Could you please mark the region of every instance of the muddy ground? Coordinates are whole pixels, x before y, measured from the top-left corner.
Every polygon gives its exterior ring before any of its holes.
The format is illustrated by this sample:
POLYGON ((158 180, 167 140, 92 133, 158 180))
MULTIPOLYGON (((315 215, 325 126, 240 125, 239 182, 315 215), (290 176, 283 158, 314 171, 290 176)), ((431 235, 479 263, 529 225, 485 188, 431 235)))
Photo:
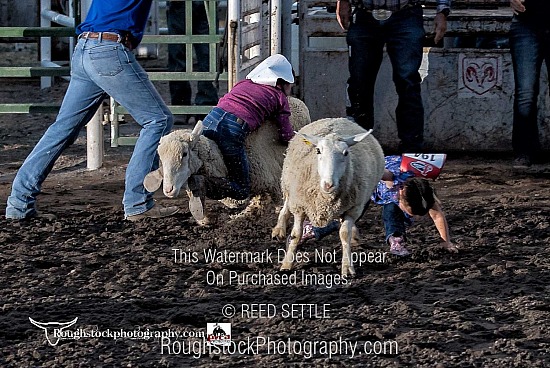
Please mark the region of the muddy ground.
MULTIPOLYGON (((169 200, 157 193, 158 203, 180 206, 180 213, 170 218, 132 223, 124 221, 121 203, 125 168, 132 148, 106 148, 104 167, 94 172, 86 169, 85 132, 60 160, 44 185, 38 209, 57 215, 57 220, 8 221, 3 217, 13 175, 54 116, 42 114, 4 115, 0 115, 0 339, 0 365, 15 367, 105 366, 128 367, 269 367, 292 366, 338 367, 542 367, 550 365, 550 270, 549 248, 550 184, 548 168, 542 166, 528 172, 511 171, 511 155, 451 154, 439 180, 435 183, 446 211, 454 242, 461 247, 457 255, 439 249, 436 229, 428 219, 420 219, 409 231, 412 256, 401 259, 381 254, 389 249, 383 243, 380 208, 372 206, 360 221, 361 240, 355 254, 375 257, 356 267, 355 279, 339 279, 341 250, 335 234, 317 242, 309 241, 300 248, 309 259, 297 265, 296 280, 289 285, 272 285, 267 281, 256 283, 257 274, 282 280, 277 265, 284 244, 269 238, 276 219, 275 205, 268 204, 243 221, 230 217, 238 212, 215 202, 208 202, 208 208, 218 212, 218 223, 210 227, 197 227, 190 218, 185 198, 169 200), (206 347, 201 335, 206 333, 207 323, 231 323, 232 344, 228 348, 206 347), (205 259, 205 251, 255 252, 252 261, 205 259), (61 341, 51 336, 56 324, 75 320, 75 324, 64 329, 61 341), (49 336, 30 322, 29 318, 48 325, 49 336), (222 314, 231 312, 229 304, 235 307, 235 315, 229 319, 222 314), (315 259, 316 251, 336 256, 315 259), (173 334, 167 338, 154 337, 162 332, 173 334), (127 335, 113 339, 114 332, 127 335)), ((53 88, 40 92, 37 80, 2 80, 0 91, 1 102, 60 101, 67 83, 58 80, 53 88)))

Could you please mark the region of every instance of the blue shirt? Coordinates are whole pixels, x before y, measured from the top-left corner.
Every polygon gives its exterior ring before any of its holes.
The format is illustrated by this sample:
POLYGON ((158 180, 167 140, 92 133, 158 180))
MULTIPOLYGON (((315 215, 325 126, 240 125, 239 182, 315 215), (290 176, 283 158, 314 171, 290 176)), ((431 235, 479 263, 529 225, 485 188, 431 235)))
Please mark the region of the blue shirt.
POLYGON ((148 17, 151 8, 152 0, 93 0, 85 21, 76 27, 76 34, 89 31, 94 32, 111 32, 121 34, 128 32, 133 36, 132 44, 135 46, 141 42, 148 17))

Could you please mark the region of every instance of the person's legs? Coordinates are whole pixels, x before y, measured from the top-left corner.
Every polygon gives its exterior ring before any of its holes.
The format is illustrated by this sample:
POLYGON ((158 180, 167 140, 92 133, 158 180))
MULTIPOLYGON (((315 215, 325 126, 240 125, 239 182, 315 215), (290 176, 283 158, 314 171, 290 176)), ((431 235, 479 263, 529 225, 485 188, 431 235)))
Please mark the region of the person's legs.
MULTIPOLYGON (((216 105, 218 101, 218 93, 211 81, 197 81, 197 92, 195 98, 195 105, 216 105)), ((207 16, 203 1, 195 1, 192 3, 193 11, 193 34, 200 35, 204 35, 209 34, 209 25, 207 16)), ((210 59, 209 44, 197 43, 193 45, 197 60, 196 71, 201 72, 209 72, 210 59)))
POLYGON ((513 124, 512 143, 514 152, 517 157, 524 156, 529 161, 535 153, 539 150, 540 144, 538 135, 537 102, 539 91, 540 81, 540 74, 543 58, 540 40, 535 31, 530 27, 514 18, 510 31, 510 49, 512 58, 515 84, 515 90, 513 124))
MULTIPOLYGON (((166 12, 168 33, 175 35, 181 35, 185 34, 186 21, 185 14, 185 2, 173 1, 168 3, 166 12)), ((169 81, 169 87, 172 105, 190 105, 192 91, 189 81, 169 81)), ((184 44, 168 44, 168 72, 182 72, 186 71, 186 52, 184 44)))
POLYGON ((406 235, 405 217, 403 212, 396 203, 390 203, 383 205, 382 213, 382 218, 384 226, 385 232, 385 239, 387 242, 390 236, 405 237, 406 235))
POLYGON ((207 116, 203 122, 204 126, 203 135, 208 138, 213 140, 218 146, 222 154, 228 173, 228 178, 207 178, 206 196, 212 199, 221 199, 227 197, 239 200, 246 199, 250 193, 250 170, 244 142, 249 130, 248 126, 244 123, 237 122, 235 116, 227 113, 218 108, 214 108, 207 116))
POLYGON ((382 216, 385 232, 385 237, 386 241, 390 246, 390 252, 395 255, 402 256, 408 255, 410 252, 405 248, 406 234, 406 219, 404 214, 397 204, 393 203, 383 205, 382 216))
POLYGON ((349 70, 350 76, 348 80, 347 93, 348 100, 347 105, 346 112, 348 116, 365 129, 372 129, 374 125, 374 92, 376 79, 382 60, 383 54, 384 40, 383 36, 379 31, 379 26, 373 23, 371 15, 367 13, 363 14, 358 14, 356 22, 350 25, 347 36, 347 41, 349 49, 349 70))
POLYGON ((143 181, 147 174, 158 168, 158 157, 156 152, 160 138, 170 132, 173 124, 173 118, 171 113, 161 97, 149 79, 147 74, 136 60, 134 54, 120 44, 113 42, 98 43, 93 40, 89 40, 84 57, 84 66, 94 82, 123 106, 124 106, 142 128, 126 171, 125 191, 123 200, 125 216, 127 217, 144 213, 154 206, 153 195, 144 188, 143 181))
POLYGON ((396 110, 396 117, 398 136, 401 141, 401 152, 421 152, 423 148, 424 112, 421 94, 421 79, 418 71, 421 65, 423 54, 423 41, 425 34, 422 15, 422 10, 419 6, 414 8, 402 10, 392 15, 385 28, 388 35, 387 48, 388 55, 392 64, 393 76, 399 101, 396 110))
POLYGON ((43 182, 53 167, 55 162, 66 147, 73 143, 78 136, 80 130, 93 116, 106 95, 98 85, 90 80, 83 68, 83 46, 85 41, 80 40, 77 45, 73 54, 71 65, 71 80, 64 98, 58 115, 55 122, 50 126, 21 166, 13 182, 11 194, 7 199, 6 218, 15 219, 22 219, 36 215, 35 203, 43 182))

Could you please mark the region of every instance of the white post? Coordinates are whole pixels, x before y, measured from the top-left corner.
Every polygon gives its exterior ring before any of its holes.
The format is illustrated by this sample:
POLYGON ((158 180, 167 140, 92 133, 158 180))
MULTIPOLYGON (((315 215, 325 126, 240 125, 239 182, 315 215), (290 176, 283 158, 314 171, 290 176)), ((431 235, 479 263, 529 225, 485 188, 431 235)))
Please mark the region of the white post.
POLYGON ((281 0, 271 0, 271 14, 270 18, 271 26, 271 46, 270 55, 281 53, 281 44, 280 40, 281 34, 281 8, 282 4, 281 0))
MULTIPOLYGON (((103 142, 104 136, 102 121, 103 119, 103 111, 102 106, 100 106, 93 117, 86 126, 87 134, 87 168, 90 170, 96 170, 102 167, 103 162, 104 148, 103 142)), ((93 0, 81 0, 80 4, 81 8, 81 21, 84 21, 86 17, 91 4, 93 0)))
POLYGON ((226 24, 228 31, 228 89, 230 89, 237 83, 239 63, 240 57, 238 36, 239 36, 240 0, 228 0, 228 24, 226 24))
POLYGON ((92 170, 97 170, 102 166, 103 160, 104 148, 103 143, 104 135, 102 122, 103 118, 103 108, 100 106, 93 117, 86 126, 87 136, 87 169, 92 170))

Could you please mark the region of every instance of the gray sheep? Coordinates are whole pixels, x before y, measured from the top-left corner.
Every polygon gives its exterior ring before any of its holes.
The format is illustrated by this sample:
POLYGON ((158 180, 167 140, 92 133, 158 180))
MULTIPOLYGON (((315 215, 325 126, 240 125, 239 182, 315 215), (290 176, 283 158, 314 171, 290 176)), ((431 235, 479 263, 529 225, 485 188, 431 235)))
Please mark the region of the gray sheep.
POLYGON ((280 270, 288 270, 292 268, 297 246, 301 238, 304 220, 308 218, 315 227, 326 226, 331 220, 339 218, 341 222, 339 234, 342 245, 342 276, 356 275, 351 258, 350 244, 357 241, 357 230, 355 223, 360 217, 384 171, 384 154, 377 140, 368 132, 353 122, 345 118, 328 118, 316 121, 302 128, 289 144, 283 166, 281 181, 284 203, 279 215, 277 224, 272 231, 272 237, 282 239, 286 238, 286 227, 291 213, 294 217, 291 239, 280 270))

